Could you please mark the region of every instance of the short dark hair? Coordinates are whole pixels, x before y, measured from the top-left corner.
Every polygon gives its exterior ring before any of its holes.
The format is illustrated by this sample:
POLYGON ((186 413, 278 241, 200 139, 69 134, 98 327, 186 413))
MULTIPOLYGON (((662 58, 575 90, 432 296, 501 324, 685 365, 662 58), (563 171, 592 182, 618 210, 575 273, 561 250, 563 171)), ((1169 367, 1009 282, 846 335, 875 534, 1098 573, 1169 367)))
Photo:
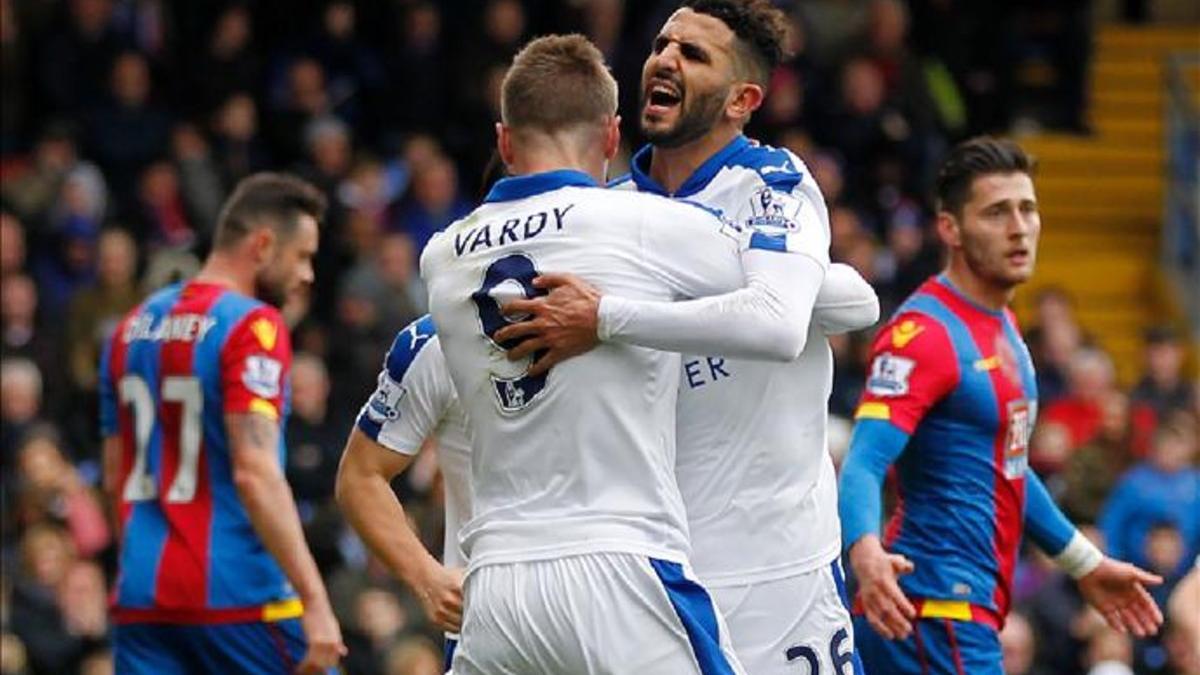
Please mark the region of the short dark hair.
POLYGON ((320 222, 324 216, 327 206, 327 199, 321 191, 311 184, 297 177, 281 173, 261 172, 242 179, 223 206, 219 216, 214 237, 214 248, 226 248, 235 244, 246 236, 255 226, 266 224, 273 228, 282 238, 290 237, 297 225, 299 216, 308 215, 320 222))
POLYGON ((501 116, 503 123, 517 130, 525 129, 553 133, 586 124, 600 123, 606 116, 616 115, 617 106, 617 84, 605 65, 603 55, 586 37, 578 34, 544 36, 528 42, 514 58, 501 86, 501 116))
POLYGON ((936 206, 938 210, 961 215, 962 209, 970 197, 974 180, 982 175, 1021 173, 1032 175, 1036 168, 1036 160, 1029 155, 1013 140, 986 136, 979 136, 967 140, 954 147, 940 168, 936 180, 936 206))
POLYGON ((736 34, 738 51, 749 62, 751 79, 756 83, 765 86, 773 69, 788 57, 787 39, 789 27, 786 15, 767 0, 684 0, 681 7, 719 19, 736 34))

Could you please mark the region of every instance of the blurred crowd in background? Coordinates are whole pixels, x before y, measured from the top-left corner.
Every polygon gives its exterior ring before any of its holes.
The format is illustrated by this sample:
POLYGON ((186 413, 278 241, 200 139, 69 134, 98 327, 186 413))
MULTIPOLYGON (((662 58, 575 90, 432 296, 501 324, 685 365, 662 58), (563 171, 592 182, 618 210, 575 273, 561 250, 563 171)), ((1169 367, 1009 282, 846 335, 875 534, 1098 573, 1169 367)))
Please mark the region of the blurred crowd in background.
MULTIPOLYGON (((101 493, 96 385, 100 347, 120 317, 151 291, 195 272, 207 250, 220 203, 239 179, 263 169, 292 171, 319 186, 331 199, 309 306, 286 308, 295 330, 287 469, 310 541, 348 636, 350 674, 422 675, 440 673, 439 640, 412 597, 374 561, 341 519, 331 498, 337 463, 353 417, 370 391, 393 333, 425 310, 416 260, 430 235, 472 209, 489 182, 498 89, 508 60, 529 37, 547 32, 584 31, 602 48, 621 84, 626 158, 640 144, 635 122, 641 65, 653 37, 676 3, 611 0, 331 1, 169 2, 165 0, 0 0, 0 250, 2 521, 0 673, 111 673, 105 598, 114 564, 114 534, 101 493)), ((932 173, 948 145, 972 133, 1038 126, 1086 133, 1082 118, 1091 16, 1087 0, 976 3, 953 0, 809 0, 781 3, 792 16, 794 57, 772 75, 770 96, 747 133, 799 153, 813 172, 830 206, 833 258, 855 266, 878 289, 885 314, 940 265, 928 196, 932 173), (1015 64, 1032 55, 1059 71, 1054 88, 1028 88, 1014 77, 1015 64)), ((1160 602, 1200 550, 1200 472, 1197 468, 1198 388, 1184 373, 1182 339, 1164 328, 1146 334, 1144 378, 1132 389, 1118 387, 1110 359, 1074 321, 1071 298, 1047 290, 1027 331, 1039 370, 1041 410, 1030 457, 1064 507, 1114 554, 1166 576, 1160 602)), ((1032 550, 1023 555, 1017 578, 1017 607, 1004 634, 1006 667, 1011 674, 1082 674, 1100 662, 1124 663, 1140 673, 1167 673, 1186 647, 1170 637, 1134 643, 1089 614, 1069 581, 1032 550)), ((871 331, 837 338, 831 451, 842 451, 862 382, 871 331)), ((441 550, 441 496, 434 454, 427 453, 394 485, 426 543, 441 550)))

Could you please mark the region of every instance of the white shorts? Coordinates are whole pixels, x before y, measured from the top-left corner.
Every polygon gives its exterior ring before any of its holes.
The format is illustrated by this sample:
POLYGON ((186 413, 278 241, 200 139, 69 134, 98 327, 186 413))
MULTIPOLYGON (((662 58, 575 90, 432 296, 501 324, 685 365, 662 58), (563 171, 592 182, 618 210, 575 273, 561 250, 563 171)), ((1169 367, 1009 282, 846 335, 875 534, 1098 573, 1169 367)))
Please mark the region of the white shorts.
POLYGON ((713 588, 712 595, 728 624, 735 652, 747 671, 756 675, 849 675, 863 672, 854 651, 853 627, 840 563, 836 560, 831 564, 806 573, 754 584, 713 588))
POLYGON ((612 674, 617 675, 745 675, 732 650, 724 623, 709 597, 685 566, 633 554, 596 553, 549 560, 487 565, 471 572, 465 581, 465 616, 451 670, 456 675, 612 674))

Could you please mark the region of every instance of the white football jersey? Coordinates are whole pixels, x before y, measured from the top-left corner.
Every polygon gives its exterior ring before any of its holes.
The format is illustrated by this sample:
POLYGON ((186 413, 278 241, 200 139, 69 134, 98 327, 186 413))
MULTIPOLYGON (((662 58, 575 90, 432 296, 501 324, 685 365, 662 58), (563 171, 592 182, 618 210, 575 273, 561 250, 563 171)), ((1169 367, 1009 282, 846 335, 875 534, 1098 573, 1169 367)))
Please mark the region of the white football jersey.
POLYGON ((432 319, 427 315, 410 324, 396 335, 377 380, 377 387, 360 412, 356 424, 363 433, 387 449, 406 455, 415 455, 428 437, 435 437, 445 496, 445 519, 442 563, 449 567, 465 567, 467 562, 459 543, 459 531, 471 514, 471 488, 469 480, 470 445, 469 429, 450 377, 432 319))
MULTIPOLYGON (((832 384, 832 354, 827 340, 813 321, 803 353, 790 364, 722 358, 718 355, 683 356, 679 390, 676 475, 687 511, 692 541, 692 565, 702 582, 711 588, 786 577, 827 565, 840 553, 840 525, 837 514, 836 475, 826 447, 827 404, 832 384)), ((827 213, 822 194, 801 160, 789 151, 758 145, 741 135, 697 169, 675 194, 669 195, 649 177, 650 148, 644 148, 633 157, 631 174, 611 183, 616 189, 657 194, 699 203, 739 225, 781 228, 789 232, 789 247, 828 265, 830 236, 827 213)))
POLYGON ((543 270, 571 271, 603 291, 630 298, 665 301, 724 293, 742 287, 740 252, 749 239, 705 210, 658 197, 605 190, 581 172, 562 170, 501 180, 482 206, 432 239, 422 255, 421 267, 448 367, 472 428, 471 481, 473 488, 473 515, 460 537, 471 568, 494 563, 548 559, 583 553, 624 552, 684 563, 688 555, 686 519, 674 475, 678 355, 608 342, 535 378, 526 375, 529 362, 510 362, 492 336, 508 322, 499 309, 506 300, 537 295, 531 281, 543 270))

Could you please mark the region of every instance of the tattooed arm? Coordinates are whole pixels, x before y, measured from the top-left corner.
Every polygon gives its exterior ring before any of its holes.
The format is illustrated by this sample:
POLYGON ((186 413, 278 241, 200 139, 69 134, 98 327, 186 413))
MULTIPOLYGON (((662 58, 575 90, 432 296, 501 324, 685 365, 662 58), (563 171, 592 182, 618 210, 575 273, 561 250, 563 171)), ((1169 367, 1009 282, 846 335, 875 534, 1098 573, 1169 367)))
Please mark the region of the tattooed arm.
POLYGON ((332 667, 345 652, 340 632, 316 564, 308 549, 291 490, 285 479, 279 458, 280 430, 279 421, 258 413, 226 414, 225 421, 232 450, 233 480, 242 503, 256 532, 266 548, 279 564, 302 600, 305 611, 303 619, 310 649, 300 671, 332 667))

